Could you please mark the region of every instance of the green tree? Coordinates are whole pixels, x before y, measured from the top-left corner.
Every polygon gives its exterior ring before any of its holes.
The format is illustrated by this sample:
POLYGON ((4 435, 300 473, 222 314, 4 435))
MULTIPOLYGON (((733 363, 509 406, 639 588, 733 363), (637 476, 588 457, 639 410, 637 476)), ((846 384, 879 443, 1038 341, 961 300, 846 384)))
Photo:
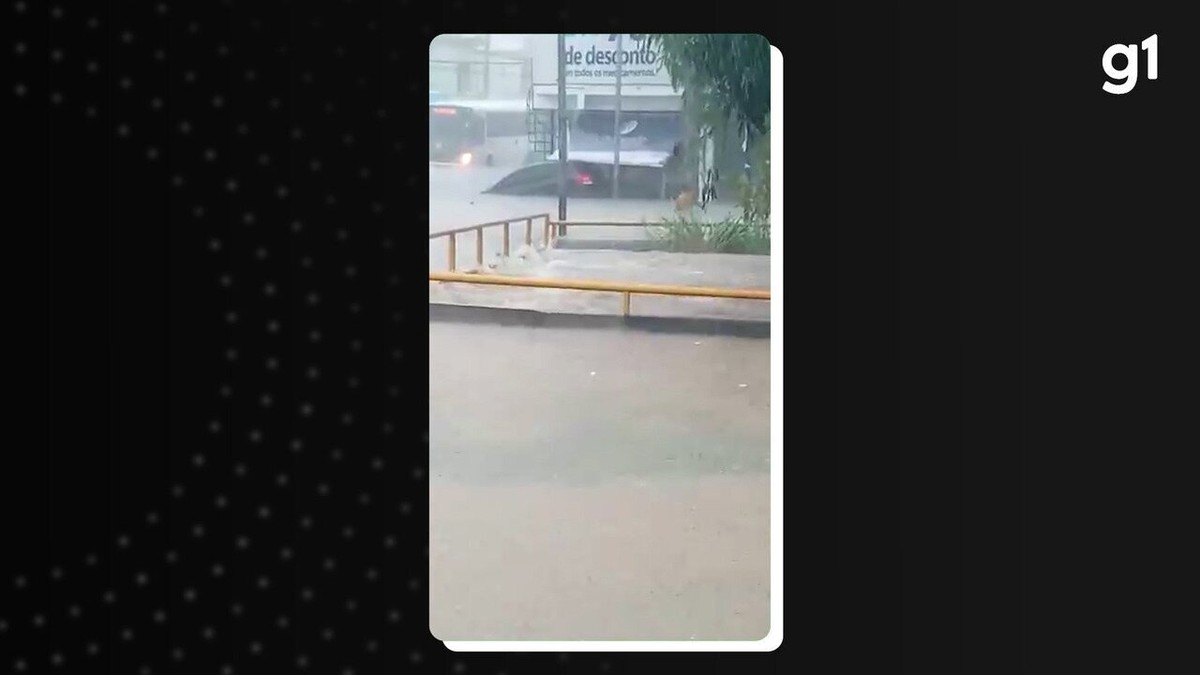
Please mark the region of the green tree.
POLYGON ((657 52, 675 87, 683 92, 685 110, 694 125, 713 128, 720 140, 726 129, 737 134, 736 145, 746 150, 741 160, 750 167, 749 180, 739 177, 736 187, 744 221, 764 224, 769 218, 770 44, 763 36, 755 34, 655 34, 649 36, 650 44, 657 52))
POLYGON ((649 37, 675 86, 702 113, 721 113, 737 123, 739 131, 750 134, 751 141, 765 133, 768 126, 770 107, 770 46, 765 37, 755 34, 656 34, 649 37))

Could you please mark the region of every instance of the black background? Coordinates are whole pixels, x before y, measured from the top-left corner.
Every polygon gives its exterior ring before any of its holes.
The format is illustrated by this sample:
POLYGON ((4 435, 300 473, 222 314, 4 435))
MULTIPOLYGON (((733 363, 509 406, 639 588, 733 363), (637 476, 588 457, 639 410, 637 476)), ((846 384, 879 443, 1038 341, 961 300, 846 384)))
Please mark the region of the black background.
MULTIPOLYGON (((1141 5, 1091 4, 1050 8, 1041 3, 1013 3, 959 10, 905 3, 897 10, 840 6, 836 34, 836 223, 800 249, 813 259, 836 246, 836 349, 839 661, 844 672, 1188 672, 1197 666, 1187 638, 1188 608, 1195 605, 1197 560, 1187 541, 1195 506, 1191 479, 1196 336, 1188 309, 1193 305, 1194 206, 1195 37, 1183 15, 1141 5), (1138 43, 1156 32, 1160 38, 1159 80, 1144 79, 1124 97, 1102 92, 1101 54, 1113 42, 1138 43)), ((829 288, 814 274, 813 288, 829 288)))
POLYGON ((758 9, 706 5, 554 6, 244 1, 233 2, 7 3, 2 24, 13 69, 7 90, 6 289, 9 372, 0 508, 0 670, 143 673, 616 671, 684 665, 702 671, 814 668, 817 672, 928 673, 1192 672, 1187 615, 1196 604, 1193 474, 1196 357, 1191 283, 1195 57, 1185 17, 1138 4, 1047 9, 1031 2, 958 10, 918 4, 758 9), (427 634, 424 227, 426 191, 421 114, 428 40, 444 31, 730 30, 736 22, 767 35, 788 63, 789 250, 796 403, 788 454, 788 607, 785 646, 773 655, 453 655, 427 634), (1113 42, 1137 43, 1155 32, 1160 36, 1160 78, 1119 97, 1102 93, 1101 53, 1113 42))

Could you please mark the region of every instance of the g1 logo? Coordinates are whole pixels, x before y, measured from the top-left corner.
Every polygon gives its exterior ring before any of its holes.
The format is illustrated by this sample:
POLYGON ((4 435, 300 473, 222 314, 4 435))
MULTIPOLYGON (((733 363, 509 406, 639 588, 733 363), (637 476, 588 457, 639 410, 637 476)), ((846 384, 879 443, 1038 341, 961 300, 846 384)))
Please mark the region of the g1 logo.
MULTIPOLYGON (((1136 86, 1138 78, 1138 65, 1139 61, 1138 44, 1114 44, 1105 51, 1102 60, 1103 70, 1110 80, 1103 83, 1102 87, 1105 92, 1116 95, 1126 94, 1136 86), (1126 62, 1123 68, 1117 69, 1113 60, 1118 56, 1124 56, 1126 62)), ((1154 34, 1142 41, 1141 48, 1147 52, 1147 79, 1152 80, 1158 79, 1158 36, 1154 34)))

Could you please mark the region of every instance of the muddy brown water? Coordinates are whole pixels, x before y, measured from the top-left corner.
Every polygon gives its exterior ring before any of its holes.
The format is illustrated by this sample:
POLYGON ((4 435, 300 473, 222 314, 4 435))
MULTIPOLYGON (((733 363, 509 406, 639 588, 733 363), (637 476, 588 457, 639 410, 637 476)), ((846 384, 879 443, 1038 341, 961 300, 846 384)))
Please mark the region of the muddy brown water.
POLYGON ((769 341, 761 339, 435 323, 430 325, 430 495, 431 632, 443 640, 750 640, 763 638, 769 627, 769 341))

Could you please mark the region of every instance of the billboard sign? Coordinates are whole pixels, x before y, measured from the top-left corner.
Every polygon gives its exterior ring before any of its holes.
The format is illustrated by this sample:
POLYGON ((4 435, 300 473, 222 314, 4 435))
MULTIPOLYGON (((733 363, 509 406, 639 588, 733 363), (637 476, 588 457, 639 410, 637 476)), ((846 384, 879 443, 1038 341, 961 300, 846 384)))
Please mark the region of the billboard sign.
MULTIPOLYGON (((651 46, 649 36, 644 34, 624 34, 619 53, 616 34, 566 34, 564 56, 566 67, 566 81, 568 86, 597 85, 612 87, 615 83, 617 62, 622 65, 622 85, 626 87, 653 86, 671 86, 670 78, 659 57, 658 49, 651 46)), ((557 81, 557 35, 538 35, 539 48, 534 57, 534 66, 537 82, 548 84, 557 81)))

